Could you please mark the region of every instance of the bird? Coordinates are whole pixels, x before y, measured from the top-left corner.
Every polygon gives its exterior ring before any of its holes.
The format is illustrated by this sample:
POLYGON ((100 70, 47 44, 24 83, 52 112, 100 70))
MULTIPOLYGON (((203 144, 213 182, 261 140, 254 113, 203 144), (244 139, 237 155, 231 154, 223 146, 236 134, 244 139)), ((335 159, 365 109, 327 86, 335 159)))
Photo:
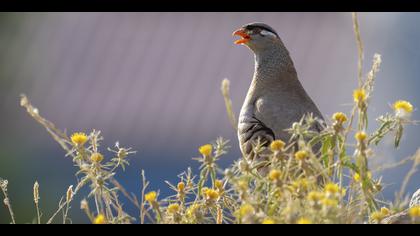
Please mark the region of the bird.
MULTIPOLYGON (((258 139, 265 147, 275 140, 289 141, 291 134, 285 130, 291 128, 294 122, 301 120, 304 115, 311 114, 320 121, 324 120, 320 111, 314 102, 307 93, 298 78, 295 66, 287 49, 276 31, 267 24, 259 22, 255 22, 244 25, 240 28, 232 33, 233 36, 241 37, 233 43, 244 45, 252 51, 254 55, 255 63, 254 72, 250 86, 240 111, 237 130, 240 147, 242 154, 246 157, 255 158, 253 153, 253 148, 258 139)), ((312 128, 317 131, 321 131, 322 127, 318 121, 312 128)))

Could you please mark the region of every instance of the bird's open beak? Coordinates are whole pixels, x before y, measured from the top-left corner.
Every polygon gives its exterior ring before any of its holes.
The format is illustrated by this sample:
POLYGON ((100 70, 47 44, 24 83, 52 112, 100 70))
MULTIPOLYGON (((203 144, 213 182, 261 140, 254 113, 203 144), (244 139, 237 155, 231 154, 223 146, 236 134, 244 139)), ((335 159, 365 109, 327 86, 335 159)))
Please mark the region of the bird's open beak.
POLYGON ((251 40, 250 34, 249 36, 243 29, 239 29, 235 31, 231 34, 234 36, 239 36, 242 38, 240 39, 235 41, 234 43, 237 44, 244 44, 251 40))

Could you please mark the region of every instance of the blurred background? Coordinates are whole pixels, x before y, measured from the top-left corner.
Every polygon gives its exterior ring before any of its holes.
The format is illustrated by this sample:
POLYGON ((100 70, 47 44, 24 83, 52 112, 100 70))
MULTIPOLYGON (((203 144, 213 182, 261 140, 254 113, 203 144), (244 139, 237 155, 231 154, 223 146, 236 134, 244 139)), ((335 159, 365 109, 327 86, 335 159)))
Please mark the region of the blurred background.
MULTIPOLYGON (((132 192, 140 192, 140 170, 144 169, 153 189, 160 189, 163 196, 171 195, 163 180, 177 182, 177 175, 189 166, 196 168, 197 164, 191 158, 198 156, 197 147, 221 136, 231 140, 231 152, 220 161, 221 167, 227 167, 240 156, 236 135, 228 120, 220 90, 220 83, 224 77, 231 80, 231 94, 235 111, 238 114, 252 77, 253 69, 253 55, 245 47, 234 45, 231 33, 243 24, 261 20, 276 29, 290 52, 303 85, 327 118, 337 111, 349 112, 352 99, 352 91, 357 85, 357 52, 350 13, 0 13, 0 177, 9 180, 9 192, 17 219, 20 223, 32 222, 35 215, 33 204, 32 187, 35 180, 39 181, 44 221, 51 216, 68 186, 76 183, 75 170, 71 161, 41 126, 29 117, 19 105, 19 94, 26 93, 41 114, 69 133, 80 131, 101 130, 105 138, 102 148, 103 153, 117 141, 138 151, 131 159, 131 164, 125 173, 120 172, 117 177, 132 192)), ((364 73, 368 73, 374 53, 382 54, 383 63, 377 79, 374 97, 370 107, 370 130, 377 128, 373 120, 380 115, 391 111, 390 104, 399 99, 407 99, 419 108, 420 43, 419 13, 360 13, 359 18, 365 53, 364 73)), ((420 128, 415 126, 407 129, 400 149, 394 149, 392 137, 387 138, 377 151, 372 165, 392 163, 414 154, 419 146, 418 136, 420 128)), ((384 172, 385 197, 391 201, 410 165, 384 172)), ((75 223, 88 222, 79 209, 77 198, 70 213, 75 223)), ((409 184, 409 194, 420 187, 418 173, 409 184)), ((0 223, 10 223, 6 208, 0 206, 0 223)), ((413 118, 420 119, 418 112, 413 118)))

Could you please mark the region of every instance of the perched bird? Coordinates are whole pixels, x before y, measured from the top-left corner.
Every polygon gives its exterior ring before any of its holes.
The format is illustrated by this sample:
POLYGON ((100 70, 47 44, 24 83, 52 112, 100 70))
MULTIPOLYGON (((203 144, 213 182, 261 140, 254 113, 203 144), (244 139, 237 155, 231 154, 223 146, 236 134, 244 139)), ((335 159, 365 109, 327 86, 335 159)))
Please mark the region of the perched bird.
MULTIPOLYGON (((280 139, 287 142, 290 138, 290 134, 284 130, 291 127, 294 122, 298 122, 306 114, 311 113, 322 121, 323 118, 319 110, 312 100, 308 95, 299 81, 295 67, 288 51, 279 36, 273 28, 263 23, 250 23, 233 32, 233 36, 240 36, 241 38, 235 41, 235 44, 245 45, 255 54, 255 69, 252 81, 241 110, 238 122, 238 133, 239 141, 242 153, 246 156, 252 154, 253 143, 259 138, 268 146, 274 139, 280 139)), ((318 131, 322 128, 318 123, 313 129, 318 131)))

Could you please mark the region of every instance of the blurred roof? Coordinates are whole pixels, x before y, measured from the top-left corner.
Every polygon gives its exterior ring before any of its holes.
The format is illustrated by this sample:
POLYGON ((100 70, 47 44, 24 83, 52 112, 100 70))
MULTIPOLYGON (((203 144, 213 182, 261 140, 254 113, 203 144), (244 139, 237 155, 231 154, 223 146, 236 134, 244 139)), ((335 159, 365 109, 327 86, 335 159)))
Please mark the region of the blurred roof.
MULTIPOLYGON (((221 80, 226 77, 231 80, 234 108, 238 111, 249 85, 253 70, 253 56, 248 50, 234 45, 231 32, 245 23, 253 21, 264 21, 277 29, 295 59, 300 76, 307 89, 324 111, 329 111, 322 96, 326 92, 321 90, 329 81, 327 75, 331 69, 328 65, 354 48, 353 41, 346 39, 351 36, 351 24, 348 14, 336 14, 248 13, 27 13, 16 15, 18 20, 10 31, 14 34, 4 36, 1 51, 6 72, 4 77, 9 84, 7 93, 12 95, 3 100, 4 109, 13 109, 18 93, 25 92, 47 117, 70 130, 97 128, 116 137, 134 137, 140 146, 171 142, 176 147, 184 146, 192 140, 204 141, 219 135, 233 137, 219 90, 221 80)), ((355 52, 346 57, 343 69, 353 74, 355 52)))

